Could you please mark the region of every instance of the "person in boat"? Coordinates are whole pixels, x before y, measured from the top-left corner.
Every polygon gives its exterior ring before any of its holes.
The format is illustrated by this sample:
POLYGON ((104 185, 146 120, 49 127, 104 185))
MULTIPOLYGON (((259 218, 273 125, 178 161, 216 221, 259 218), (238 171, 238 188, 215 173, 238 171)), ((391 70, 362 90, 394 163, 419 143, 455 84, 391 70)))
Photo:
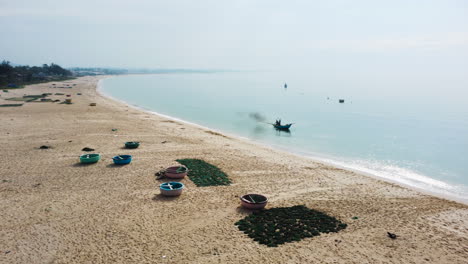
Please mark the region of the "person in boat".
POLYGON ((281 119, 277 119, 275 123, 277 126, 281 126, 281 119))

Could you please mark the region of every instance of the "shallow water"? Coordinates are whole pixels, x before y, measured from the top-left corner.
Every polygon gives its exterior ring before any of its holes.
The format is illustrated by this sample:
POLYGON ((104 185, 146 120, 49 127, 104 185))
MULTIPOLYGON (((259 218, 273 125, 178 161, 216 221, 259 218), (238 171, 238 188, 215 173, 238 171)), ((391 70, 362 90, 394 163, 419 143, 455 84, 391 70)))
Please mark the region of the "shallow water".
POLYGON ((409 93, 400 94, 396 91, 384 94, 374 91, 369 93, 350 89, 323 87, 293 78, 288 80, 288 88, 284 88, 285 81, 273 73, 245 72, 229 72, 227 73, 137 75, 105 79, 101 84, 101 91, 115 98, 145 109, 246 138, 307 156, 316 158, 342 166, 370 173, 394 181, 436 193, 468 201, 468 180, 466 176, 468 169, 468 107, 446 98, 426 97, 422 99, 409 93), (275 131, 269 123, 273 122, 280 117, 284 123, 294 123, 290 132, 275 131), (344 99, 346 103, 339 103, 338 99, 344 99))

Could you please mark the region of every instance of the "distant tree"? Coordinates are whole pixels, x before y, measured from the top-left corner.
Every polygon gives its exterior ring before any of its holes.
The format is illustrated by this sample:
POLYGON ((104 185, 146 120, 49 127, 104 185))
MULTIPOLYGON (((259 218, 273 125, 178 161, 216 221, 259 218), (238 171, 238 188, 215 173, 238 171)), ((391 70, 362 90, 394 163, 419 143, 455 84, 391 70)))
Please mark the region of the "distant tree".
POLYGON ((48 65, 48 72, 52 75, 68 76, 72 75, 71 71, 64 69, 58 65, 53 63, 51 63, 49 67, 48 65))
POLYGON ((9 61, 6 61, 4 59, 0 65, 0 74, 9 74, 13 71, 13 67, 11 66, 9 61))
POLYGON ((0 64, 0 85, 6 85, 10 83, 19 84, 25 84, 33 82, 52 80, 59 80, 67 77, 72 76, 72 72, 63 68, 56 64, 52 63, 50 65, 44 64, 41 66, 32 66, 34 67, 26 66, 17 66, 15 67, 11 66, 9 61, 3 60, 0 64))
POLYGON ((41 67, 34 66, 30 68, 30 72, 33 74, 38 74, 44 69, 41 67))

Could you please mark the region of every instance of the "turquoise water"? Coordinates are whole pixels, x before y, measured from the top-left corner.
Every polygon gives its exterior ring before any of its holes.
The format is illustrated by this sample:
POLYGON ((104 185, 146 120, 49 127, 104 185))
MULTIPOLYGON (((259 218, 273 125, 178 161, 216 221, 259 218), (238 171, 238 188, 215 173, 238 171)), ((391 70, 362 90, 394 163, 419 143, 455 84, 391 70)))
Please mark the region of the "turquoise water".
POLYGON ((383 178, 468 202, 468 180, 466 176, 468 169, 468 107, 447 98, 434 97, 421 97, 416 94, 383 93, 376 91, 365 92, 352 89, 335 88, 300 80, 292 75, 287 81, 275 74, 254 72, 244 73, 224 73, 196 74, 169 74, 122 76, 103 80, 100 89, 104 93, 138 107, 184 120, 230 134, 236 135, 279 148, 332 163, 337 165, 370 173, 383 178), (281 118, 284 123, 294 123, 289 133, 276 131, 268 124, 277 118, 281 118), (287 90, 283 87, 285 80, 288 84, 287 90), (346 103, 337 103, 342 97, 346 103))

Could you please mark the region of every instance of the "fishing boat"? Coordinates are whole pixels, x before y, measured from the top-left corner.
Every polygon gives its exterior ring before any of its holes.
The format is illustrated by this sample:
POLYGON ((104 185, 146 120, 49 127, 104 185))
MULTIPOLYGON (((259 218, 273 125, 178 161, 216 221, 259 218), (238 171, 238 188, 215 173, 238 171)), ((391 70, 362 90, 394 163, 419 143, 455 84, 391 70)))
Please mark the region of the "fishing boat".
POLYGON ((180 196, 184 188, 184 184, 179 182, 167 182, 160 184, 160 191, 163 196, 180 196))
POLYGON ((282 125, 281 123, 281 119, 278 119, 275 121, 276 122, 272 124, 275 129, 280 130, 289 130, 290 126, 291 127, 293 123, 287 124, 282 125))
POLYGON ((241 204, 244 208, 256 210, 262 209, 267 205, 268 199, 266 196, 259 194, 247 194, 240 197, 241 203, 241 204))
POLYGON ((89 164, 98 162, 99 161, 101 157, 100 154, 96 153, 92 154, 84 154, 80 156, 80 162, 85 164, 89 164))
POLYGON ((132 156, 130 155, 119 155, 114 157, 113 158, 114 164, 120 165, 124 165, 129 164, 132 160, 132 156))
POLYGON ((177 179, 181 179, 187 176, 188 170, 188 168, 184 166, 174 166, 167 168, 165 171, 165 176, 169 178, 177 179))
POLYGON ((280 130, 289 130, 289 128, 293 125, 291 124, 281 125, 273 124, 272 124, 275 129, 280 130))

